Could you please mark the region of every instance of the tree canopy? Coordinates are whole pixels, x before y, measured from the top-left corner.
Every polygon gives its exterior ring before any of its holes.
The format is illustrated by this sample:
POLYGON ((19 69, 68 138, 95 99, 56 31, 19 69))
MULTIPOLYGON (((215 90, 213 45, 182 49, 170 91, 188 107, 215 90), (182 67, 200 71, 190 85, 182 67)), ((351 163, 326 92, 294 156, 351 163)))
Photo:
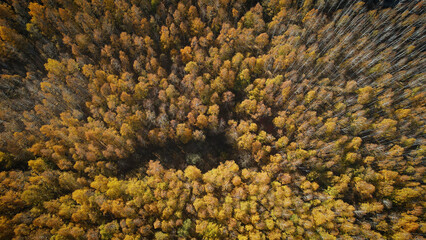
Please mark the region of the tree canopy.
POLYGON ((423 239, 426 232, 425 213, 425 116, 425 3, 421 0, 406 1, 236 0, 207 1, 203 0, 7 0, 0 3, 0 239, 240 239, 423 239))

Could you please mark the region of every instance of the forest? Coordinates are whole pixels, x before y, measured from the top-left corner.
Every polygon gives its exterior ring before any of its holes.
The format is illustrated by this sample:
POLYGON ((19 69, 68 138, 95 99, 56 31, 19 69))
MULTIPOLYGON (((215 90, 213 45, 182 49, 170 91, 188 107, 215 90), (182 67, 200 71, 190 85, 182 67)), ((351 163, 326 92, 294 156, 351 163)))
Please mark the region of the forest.
POLYGON ((60 240, 225 239, 252 240, 273 239, 392 239, 397 240, 426 239, 426 160, 426 73, 426 21, 425 0, 375 1, 309 0, 4 0, 0 2, 0 240, 60 240))

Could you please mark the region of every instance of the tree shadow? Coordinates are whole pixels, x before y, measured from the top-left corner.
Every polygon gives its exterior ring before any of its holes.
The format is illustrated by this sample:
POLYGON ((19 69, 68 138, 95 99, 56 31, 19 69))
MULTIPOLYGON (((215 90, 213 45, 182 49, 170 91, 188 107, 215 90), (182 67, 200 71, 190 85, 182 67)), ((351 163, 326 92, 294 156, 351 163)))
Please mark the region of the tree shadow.
POLYGON ((200 169, 203 173, 217 167, 221 163, 227 160, 234 160, 238 158, 238 153, 228 141, 224 133, 212 135, 207 135, 204 141, 191 141, 186 144, 177 143, 173 141, 167 142, 164 146, 152 145, 145 148, 140 148, 131 156, 118 162, 119 171, 123 176, 132 175, 132 172, 137 171, 142 168, 151 160, 158 160, 165 168, 172 169, 177 169, 184 170, 188 165, 193 165, 200 169))

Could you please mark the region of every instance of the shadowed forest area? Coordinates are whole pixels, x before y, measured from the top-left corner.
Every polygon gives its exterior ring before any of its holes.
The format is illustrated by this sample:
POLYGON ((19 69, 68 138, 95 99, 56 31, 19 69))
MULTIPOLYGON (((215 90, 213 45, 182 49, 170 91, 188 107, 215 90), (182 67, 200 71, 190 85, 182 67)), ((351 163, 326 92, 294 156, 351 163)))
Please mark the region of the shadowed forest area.
POLYGON ((239 239, 425 239, 425 160, 426 149, 425 134, 426 94, 425 90, 426 2, 422 0, 341 1, 337 0, 164 0, 5 0, 0 3, 0 239, 29 240, 102 239, 239 239))

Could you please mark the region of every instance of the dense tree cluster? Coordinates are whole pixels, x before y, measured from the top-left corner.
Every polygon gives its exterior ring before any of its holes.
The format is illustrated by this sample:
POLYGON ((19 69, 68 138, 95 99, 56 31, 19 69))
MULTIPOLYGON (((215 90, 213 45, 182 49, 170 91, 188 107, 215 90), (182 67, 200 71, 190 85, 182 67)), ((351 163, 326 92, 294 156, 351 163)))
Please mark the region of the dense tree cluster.
POLYGON ((0 239, 356 239, 423 239, 426 233, 425 204, 426 107, 425 74, 425 4, 423 0, 401 1, 397 4, 375 4, 360 1, 288 0, 152 1, 140 0, 7 0, 0 3, 0 193, 0 239))

